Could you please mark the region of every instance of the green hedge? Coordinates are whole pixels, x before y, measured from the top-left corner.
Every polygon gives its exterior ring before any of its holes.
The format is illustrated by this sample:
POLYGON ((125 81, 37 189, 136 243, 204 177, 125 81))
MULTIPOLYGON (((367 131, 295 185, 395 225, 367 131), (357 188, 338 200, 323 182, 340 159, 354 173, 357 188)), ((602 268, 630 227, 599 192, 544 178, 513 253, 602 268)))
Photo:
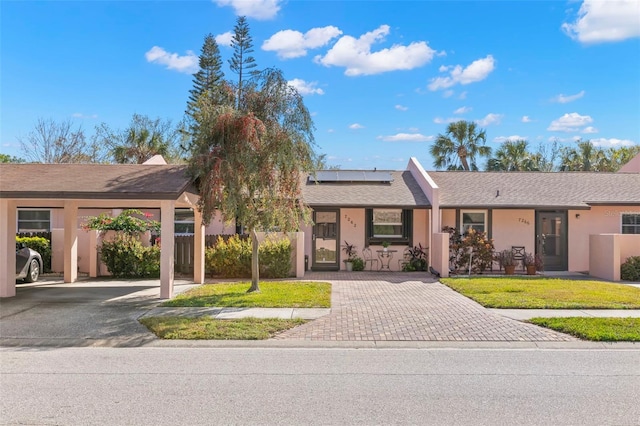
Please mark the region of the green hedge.
POLYGON ((621 266, 621 279, 627 281, 640 281, 640 256, 634 256, 626 259, 626 260, 621 266))
MULTIPOLYGON (((245 278, 251 276, 251 266, 252 244, 250 239, 244 239, 235 235, 226 240, 219 236, 214 246, 205 248, 206 270, 211 274, 227 278, 245 278)), ((268 238, 259 246, 259 256, 260 276, 266 278, 281 278, 289 276, 291 268, 291 258, 292 248, 289 239, 276 240, 268 238)))
POLYGON ((45 238, 41 237, 16 237, 16 243, 23 243, 28 247, 36 251, 41 255, 43 262, 42 269, 43 267, 43 272, 51 272, 51 246, 50 241, 45 238))
POLYGON ((112 241, 103 241, 100 251, 100 255, 108 270, 114 278, 156 278, 160 276, 160 246, 145 247, 136 237, 122 233, 118 233, 112 241))

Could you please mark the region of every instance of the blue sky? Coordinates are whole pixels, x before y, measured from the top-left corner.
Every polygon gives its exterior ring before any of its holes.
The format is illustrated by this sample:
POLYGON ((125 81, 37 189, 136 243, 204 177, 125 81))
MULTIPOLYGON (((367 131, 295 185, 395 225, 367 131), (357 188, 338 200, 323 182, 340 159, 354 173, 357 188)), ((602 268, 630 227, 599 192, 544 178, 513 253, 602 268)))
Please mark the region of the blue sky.
POLYGON ((213 1, 68 1, 1 1, 1 114, 0 153, 22 156, 17 138, 28 134, 38 118, 71 119, 89 135, 101 121, 115 128, 124 128, 135 113, 181 121, 204 36, 210 32, 219 41, 226 77, 235 79, 226 62, 233 51, 226 45, 238 15, 247 15, 254 43, 254 55, 259 68, 278 67, 300 91, 315 121, 317 151, 326 154, 330 163, 346 168, 403 169, 411 156, 417 157, 428 170, 434 168, 428 151, 434 137, 444 132, 448 122, 460 119, 475 121, 487 132, 488 144, 496 148, 506 138, 526 138, 533 147, 556 139, 568 146, 577 138, 590 139, 599 146, 640 145, 640 1, 386 1, 251 1, 221 0, 213 1))

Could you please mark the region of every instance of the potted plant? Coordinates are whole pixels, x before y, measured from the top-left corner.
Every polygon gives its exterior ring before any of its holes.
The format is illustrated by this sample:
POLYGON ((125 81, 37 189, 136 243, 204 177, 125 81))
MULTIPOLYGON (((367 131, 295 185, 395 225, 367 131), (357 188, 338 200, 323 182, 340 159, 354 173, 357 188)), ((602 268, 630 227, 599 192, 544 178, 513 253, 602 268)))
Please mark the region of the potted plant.
POLYGON ((357 256, 356 247, 354 244, 350 244, 345 239, 345 243, 342 247, 342 248, 345 253, 347 257, 344 261, 346 266, 346 270, 348 271, 352 271, 353 269, 353 264, 354 260, 357 256))
POLYGON ((387 251, 390 244, 388 241, 383 241, 382 243, 383 251, 387 251))
POLYGON ((535 267, 537 271, 543 271, 544 269, 544 262, 542 257, 540 254, 536 254, 534 257, 534 261, 535 267))
POLYGON ((536 260, 535 256, 531 253, 526 253, 524 257, 523 262, 526 268, 527 274, 528 275, 535 275, 536 273, 536 260))
POLYGON ((502 267, 504 267, 506 275, 515 275, 516 260, 511 250, 503 250, 500 255, 500 262, 502 267))

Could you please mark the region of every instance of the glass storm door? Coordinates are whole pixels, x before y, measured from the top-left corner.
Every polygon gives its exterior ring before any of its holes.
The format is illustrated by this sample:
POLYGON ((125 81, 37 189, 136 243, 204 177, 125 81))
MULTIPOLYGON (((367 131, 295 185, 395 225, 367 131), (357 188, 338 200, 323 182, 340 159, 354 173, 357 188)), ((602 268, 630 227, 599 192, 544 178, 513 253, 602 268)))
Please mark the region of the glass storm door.
POLYGON ((537 213, 536 229, 537 235, 537 253, 541 255, 544 263, 545 270, 554 271, 566 271, 568 267, 567 242, 567 212, 547 212, 541 211, 537 213))
POLYGON ((338 270, 339 266, 338 262, 339 258, 339 248, 337 239, 338 231, 338 220, 339 214, 338 210, 316 210, 314 214, 313 241, 313 248, 312 270, 338 270))

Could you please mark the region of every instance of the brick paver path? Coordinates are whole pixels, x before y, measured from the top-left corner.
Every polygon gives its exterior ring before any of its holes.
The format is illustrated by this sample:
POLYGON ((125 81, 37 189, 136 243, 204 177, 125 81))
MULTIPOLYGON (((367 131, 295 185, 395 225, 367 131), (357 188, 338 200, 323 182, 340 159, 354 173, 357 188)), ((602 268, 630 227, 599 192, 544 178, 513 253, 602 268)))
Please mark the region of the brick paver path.
POLYGON ((288 339, 329 341, 576 341, 573 337, 536 326, 503 317, 488 310, 435 280, 418 278, 415 274, 387 274, 354 275, 355 280, 351 280, 349 275, 344 273, 323 274, 319 273, 307 273, 305 280, 329 280, 332 284, 332 309, 329 315, 277 335, 274 339, 288 339))

